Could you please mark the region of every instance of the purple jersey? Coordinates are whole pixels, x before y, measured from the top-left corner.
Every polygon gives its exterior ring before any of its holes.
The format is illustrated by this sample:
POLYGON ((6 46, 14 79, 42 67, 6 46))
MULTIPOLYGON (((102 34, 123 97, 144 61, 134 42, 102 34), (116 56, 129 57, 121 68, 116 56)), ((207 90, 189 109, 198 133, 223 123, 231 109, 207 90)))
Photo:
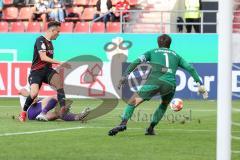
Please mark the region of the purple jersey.
POLYGON ((37 102, 31 105, 27 111, 28 115, 27 113, 28 117, 28 119, 31 120, 35 120, 35 119, 42 111, 42 102, 43 101, 39 100, 37 102))

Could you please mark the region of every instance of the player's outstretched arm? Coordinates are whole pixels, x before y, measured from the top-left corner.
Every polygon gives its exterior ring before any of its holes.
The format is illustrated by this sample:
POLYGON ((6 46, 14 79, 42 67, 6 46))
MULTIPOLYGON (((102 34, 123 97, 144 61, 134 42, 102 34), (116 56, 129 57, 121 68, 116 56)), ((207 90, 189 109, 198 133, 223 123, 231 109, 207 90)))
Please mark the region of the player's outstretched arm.
POLYGON ((207 99, 208 98, 208 94, 207 89, 206 91, 204 84, 203 86, 201 79, 200 81, 200 77, 195 69, 192 65, 188 63, 182 58, 180 58, 180 61, 179 66, 189 72, 190 75, 194 78, 195 82, 197 82, 198 89, 198 93, 202 95, 203 97, 203 99, 207 99))
POLYGON ((143 63, 145 63, 150 60, 150 54, 151 53, 147 52, 146 53, 142 55, 128 66, 128 67, 124 73, 123 76, 119 82, 118 87, 119 90, 123 84, 124 85, 126 83, 128 75, 140 64, 143 63))
POLYGON ((122 86, 123 85, 127 82, 127 81, 129 74, 142 62, 140 61, 142 60, 138 59, 136 60, 127 67, 129 68, 127 68, 119 82, 118 86, 117 86, 119 90, 122 86))
POLYGON ((208 93, 204 85, 202 85, 199 83, 197 83, 198 89, 198 94, 201 94, 203 97, 203 99, 207 99, 208 97, 208 93))

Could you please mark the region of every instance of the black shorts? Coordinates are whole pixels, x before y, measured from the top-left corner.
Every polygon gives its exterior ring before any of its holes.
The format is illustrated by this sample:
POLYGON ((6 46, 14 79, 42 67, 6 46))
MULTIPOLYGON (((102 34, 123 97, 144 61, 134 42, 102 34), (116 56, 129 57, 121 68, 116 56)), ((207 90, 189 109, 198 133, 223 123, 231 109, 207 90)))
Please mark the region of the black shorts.
POLYGON ((30 85, 35 84, 39 84, 39 88, 40 88, 43 82, 47 84, 51 84, 50 83, 52 76, 56 73, 57 75, 57 73, 54 69, 50 68, 43 68, 45 69, 35 70, 31 71, 30 76, 29 74, 28 80, 30 85))

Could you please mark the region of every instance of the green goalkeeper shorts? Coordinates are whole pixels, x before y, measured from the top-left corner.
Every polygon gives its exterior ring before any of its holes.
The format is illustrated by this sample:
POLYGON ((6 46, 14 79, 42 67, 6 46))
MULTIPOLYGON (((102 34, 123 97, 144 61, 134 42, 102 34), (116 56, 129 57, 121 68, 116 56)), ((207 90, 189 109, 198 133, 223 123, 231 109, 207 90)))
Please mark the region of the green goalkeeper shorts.
POLYGON ((141 98, 145 100, 149 100, 154 96, 159 93, 161 95, 162 99, 171 100, 174 95, 176 86, 172 84, 164 81, 152 82, 151 84, 151 81, 147 81, 137 93, 141 98))

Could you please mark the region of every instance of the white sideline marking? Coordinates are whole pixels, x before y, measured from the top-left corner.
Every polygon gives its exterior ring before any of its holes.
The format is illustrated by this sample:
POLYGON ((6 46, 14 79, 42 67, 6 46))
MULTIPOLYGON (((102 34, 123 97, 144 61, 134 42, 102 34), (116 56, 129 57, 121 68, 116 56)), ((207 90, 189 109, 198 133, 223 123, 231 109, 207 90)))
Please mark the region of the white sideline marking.
MULTIPOLYGON (((93 129, 108 129, 111 127, 74 127, 70 128, 64 128, 58 129, 42 130, 38 131, 24 132, 8 133, 6 133, 0 134, 0 137, 4 136, 21 135, 29 134, 44 133, 53 132, 60 131, 64 131, 71 130, 88 128, 93 129)), ((157 129, 155 130, 168 131, 178 131, 195 132, 216 132, 213 130, 192 130, 176 129, 157 129)), ((145 128, 143 128, 128 128, 128 130, 141 130, 145 128)))
POLYGON ((240 151, 232 151, 232 153, 240 154, 240 151))
POLYGON ((240 109, 236 108, 232 108, 232 111, 239 112, 240 112, 240 109))
POLYGON ((232 122, 232 125, 239 126, 240 128, 240 123, 234 122, 232 122))
POLYGON ((9 105, 11 106, 0 106, 0 108, 12 108, 19 107, 21 105, 17 106, 9 105))
MULTIPOLYGON (((112 127, 93 127, 95 126, 89 127, 83 127, 77 126, 79 127, 63 128, 56 129, 42 130, 37 131, 23 132, 8 133, 4 133, 0 134, 0 137, 9 136, 21 135, 25 135, 41 133, 55 132, 60 131, 64 131, 80 129, 109 129, 112 127)), ((217 131, 213 130, 194 130, 178 129, 155 129, 158 131, 173 131, 190 132, 211 132, 215 133, 217 131)), ((128 128, 128 130, 143 130, 146 128, 128 128)), ((231 132, 236 132, 240 133, 240 131, 233 131, 231 132)))
MULTIPOLYGON (((194 112, 215 112, 218 110, 214 109, 192 109, 189 108, 181 110, 184 111, 190 111, 190 110, 194 112)), ((154 111, 156 108, 149 109, 147 108, 139 108, 135 110, 140 111, 154 111)), ((124 110, 124 108, 116 108, 113 110, 124 110)), ((171 111, 170 108, 169 110, 171 111)))
MULTIPOLYGON (((206 110, 202 109, 203 110, 199 109, 190 109, 188 108, 185 110, 182 111, 189 111, 190 110, 196 112, 215 112, 218 110, 214 109, 216 110, 212 109, 204 109, 206 110)), ((136 110, 141 111, 153 111, 156 109, 154 108, 150 109, 144 108, 140 108, 136 110)), ((15 108, 19 106, 1 106, 0 104, 0 108, 15 108)), ((125 109, 123 108, 116 108, 113 110, 121 110, 121 111, 125 109)), ((240 112, 240 109, 236 109, 236 110, 240 112)))
POLYGON ((239 140, 240 140, 240 137, 232 136, 232 139, 239 140))
POLYGON ((20 135, 30 134, 43 133, 52 132, 61 131, 65 131, 69 130, 80 129, 84 127, 73 127, 71 128, 62 128, 56 129, 42 130, 37 131, 25 132, 20 132, 10 133, 6 133, 0 134, 0 137, 5 136, 20 135))
MULTIPOLYGON (((214 109, 201 109, 203 110, 199 109, 190 109, 188 108, 185 110, 182 111, 189 111, 190 110, 196 112, 215 112, 218 110, 214 109)), ((155 109, 156 108, 150 109, 144 108, 140 108, 136 110, 140 111, 138 110, 143 111, 154 111, 155 109)), ((20 106, 10 106, 12 105, 8 106, 1 106, 0 104, 0 108, 16 108, 20 106)), ((232 111, 239 112, 240 112, 240 109, 236 108, 232 108, 232 111)), ((113 110, 122 110, 125 108, 116 108, 113 110)))

